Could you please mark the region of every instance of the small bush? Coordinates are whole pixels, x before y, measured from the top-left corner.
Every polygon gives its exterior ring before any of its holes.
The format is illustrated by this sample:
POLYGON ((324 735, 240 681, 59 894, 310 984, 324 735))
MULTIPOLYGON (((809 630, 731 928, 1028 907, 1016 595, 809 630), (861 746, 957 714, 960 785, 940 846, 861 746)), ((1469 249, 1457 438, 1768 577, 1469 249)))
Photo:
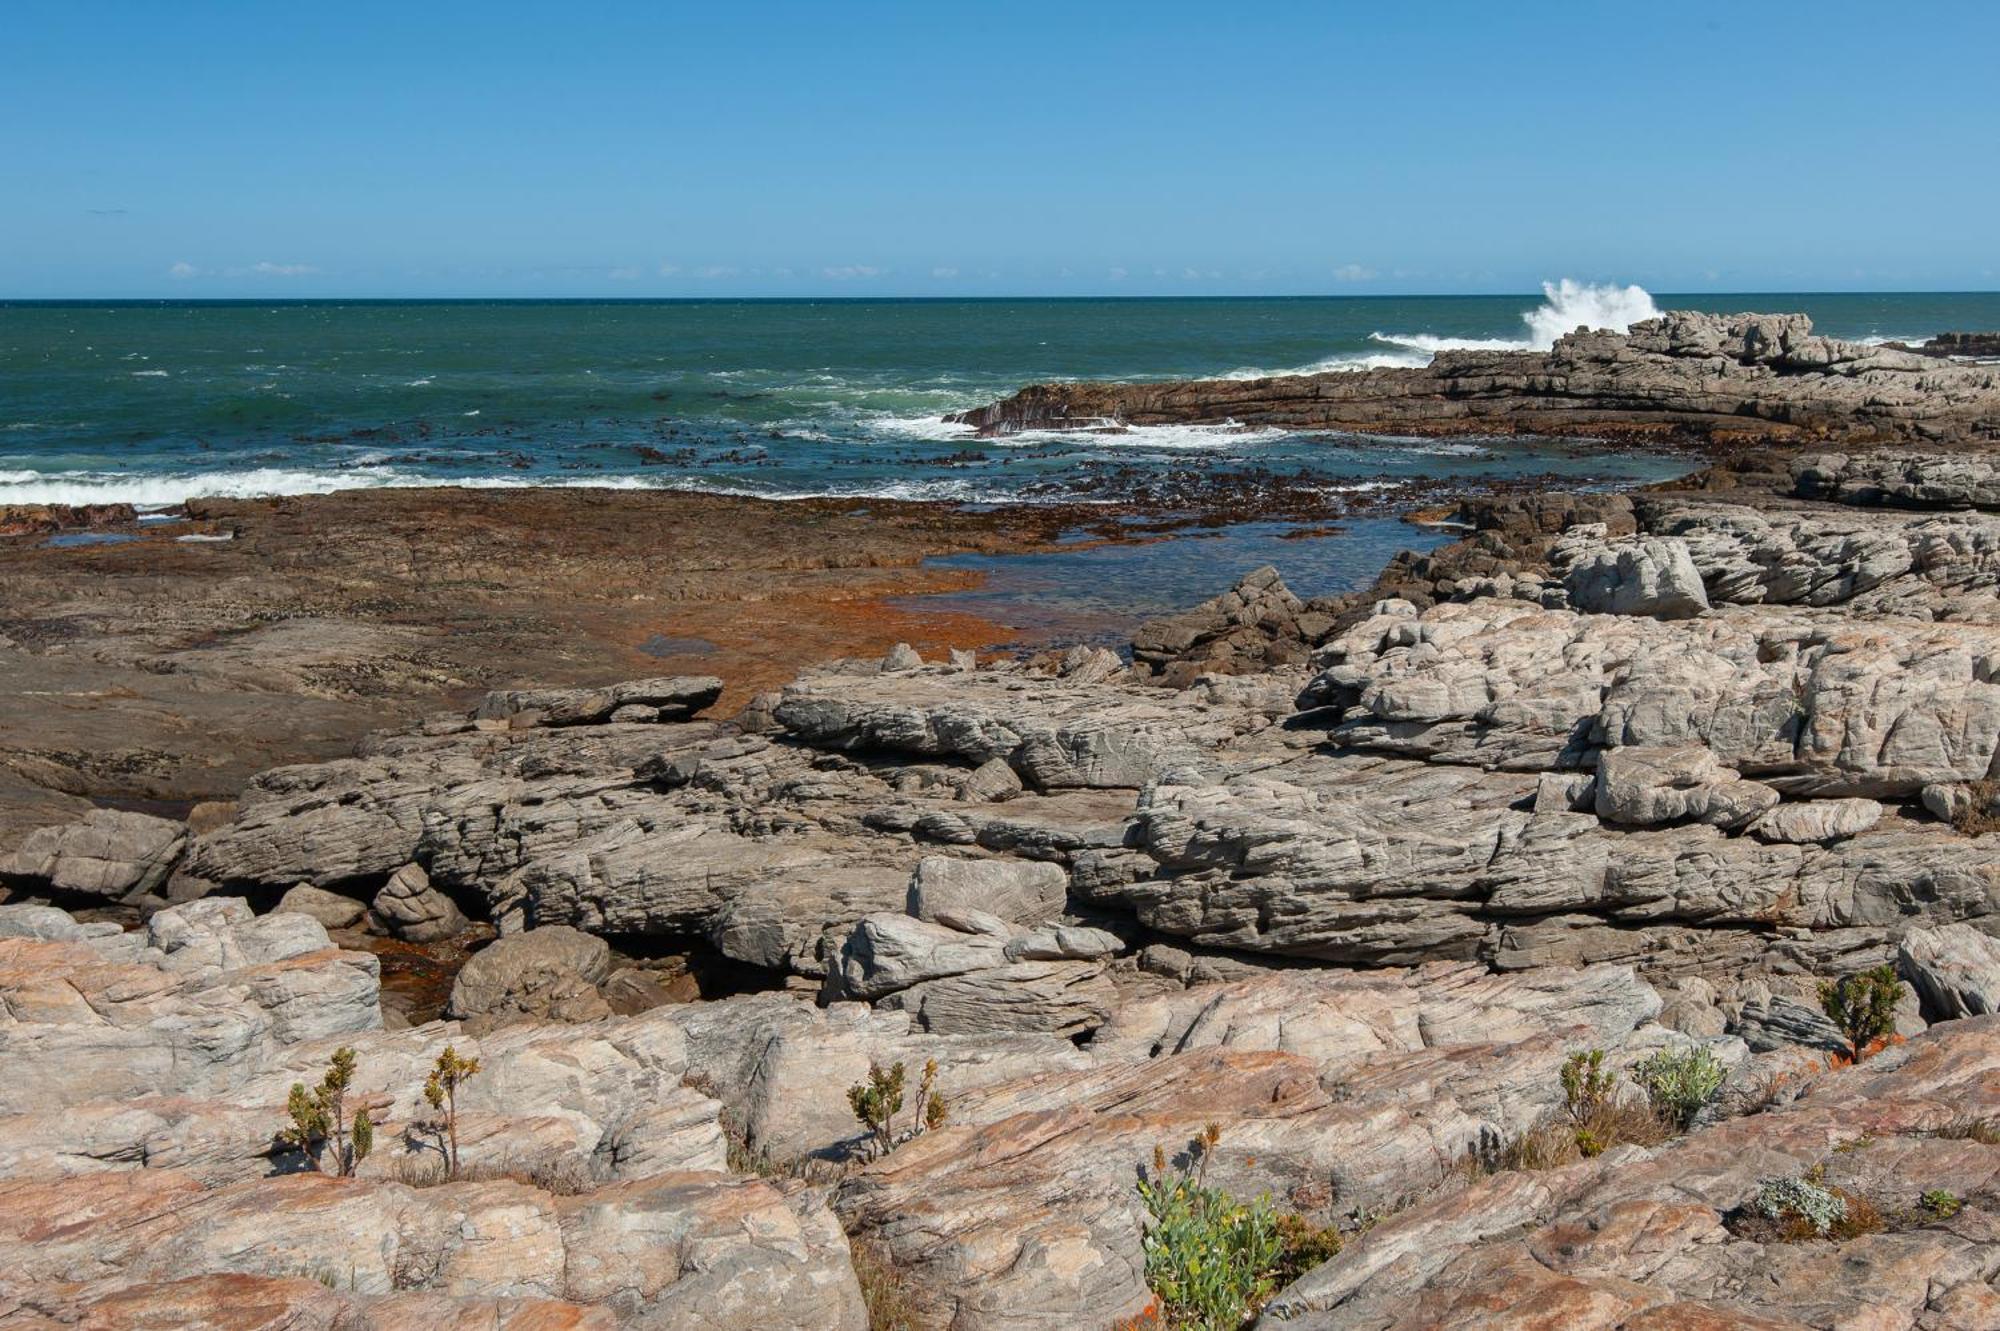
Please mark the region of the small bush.
POLYGON ((1726 1077, 1725 1068, 1708 1050, 1696 1047, 1660 1051, 1634 1068, 1630 1075, 1644 1092, 1655 1114, 1680 1133, 1688 1131, 1701 1113, 1717 1096, 1726 1077))
POLYGON ((1923 1193, 1919 1200, 1920 1206, 1933 1217, 1940 1219, 1948 1219, 1957 1214, 1963 1207, 1963 1201, 1950 1191, 1942 1189, 1932 1189, 1923 1193))
POLYGON ((1900 986, 1892 966, 1885 965, 1838 980, 1823 982, 1819 988, 1820 1006, 1848 1042, 1853 1060, 1857 1063, 1866 1056, 1871 1045, 1893 1033, 1896 1004, 1900 996, 1900 986))
POLYGON ((1845 1198, 1838 1193, 1809 1178, 1795 1177, 1764 1181, 1752 1203, 1756 1212, 1768 1219, 1781 1222, 1794 1218, 1806 1222, 1816 1234, 1827 1235, 1837 1223, 1847 1219, 1848 1207, 1845 1198))
POLYGON ((423 1088, 424 1099, 440 1117, 438 1127, 449 1172, 455 1175, 460 1169, 456 1096, 459 1087, 482 1069, 479 1059, 459 1056, 454 1047, 448 1044, 440 1053, 423 1088))
POLYGON ((324 1170, 329 1159, 336 1176, 351 1176, 373 1147, 373 1126, 364 1110, 350 1130, 345 1114, 345 1097, 356 1070, 356 1053, 350 1046, 336 1048, 319 1085, 310 1091, 301 1083, 294 1083, 289 1093, 286 1110, 289 1123, 277 1134, 280 1141, 303 1152, 317 1170, 324 1170))
POLYGON ((1841 1242, 1888 1228, 1888 1221, 1868 1198, 1825 1183, 1823 1167, 1817 1166, 1801 1176, 1764 1181, 1755 1197, 1730 1225, 1736 1232, 1760 1242, 1798 1243, 1819 1239, 1841 1242))
POLYGON ((1164 1152, 1156 1148, 1152 1170, 1141 1177, 1137 1187, 1150 1219, 1144 1241, 1146 1281, 1158 1300, 1157 1317, 1167 1325, 1210 1331, 1236 1331, 1283 1285, 1340 1252, 1340 1235, 1294 1214, 1275 1212, 1267 1195, 1246 1204, 1205 1183, 1208 1162, 1220 1140, 1220 1128, 1212 1123, 1190 1146, 1188 1157, 1195 1167, 1170 1167, 1164 1152))
POLYGON ((1173 1324, 1211 1331, 1236 1331, 1275 1290, 1273 1274, 1283 1250, 1275 1216, 1266 1202, 1241 1204, 1219 1189, 1206 1188, 1184 1172, 1174 1172, 1141 1181, 1138 1188, 1153 1223, 1144 1240, 1146 1281, 1159 1297, 1173 1324))
POLYGON ((929 1060, 923 1069, 913 1112, 913 1122, 899 1132, 896 1121, 904 1106, 907 1075, 904 1064, 898 1061, 886 1069, 871 1063, 868 1081, 850 1087, 847 1094, 851 1110, 859 1122, 869 1131, 876 1154, 882 1154, 926 1131, 942 1127, 948 1118, 947 1106, 935 1089, 938 1067, 936 1060, 929 1060))

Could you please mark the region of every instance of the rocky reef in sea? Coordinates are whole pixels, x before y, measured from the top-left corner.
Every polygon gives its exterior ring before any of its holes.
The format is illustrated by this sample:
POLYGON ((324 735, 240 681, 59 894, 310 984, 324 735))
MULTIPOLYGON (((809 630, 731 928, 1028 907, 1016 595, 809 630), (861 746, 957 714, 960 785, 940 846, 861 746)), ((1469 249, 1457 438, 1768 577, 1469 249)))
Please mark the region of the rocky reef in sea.
POLYGON ((952 418, 994 436, 1030 429, 1117 429, 1130 426, 1194 423, 1419 434, 1567 434, 1634 439, 1697 435, 1715 443, 1913 442, 1992 441, 2000 437, 2000 366, 1947 359, 1953 348, 1979 349, 1991 343, 1966 335, 1931 354, 1816 336, 1807 316, 1673 311, 1620 332, 1579 329, 1557 340, 1551 352, 1476 350, 1441 351, 1427 367, 1340 371, 1250 379, 1121 384, 1062 383, 1033 385, 1004 400, 952 418))
POLYGON ((1976 1328, 2000 1324, 2000 551, 2000 466, 1976 453, 1819 452, 1656 494, 1515 496, 1466 504, 1463 541, 1392 565, 1366 594, 1305 602, 1272 569, 1138 634, 1131 660, 1096 647, 983 663, 966 654, 831 663, 716 720, 723 680, 682 676, 497 693, 324 762, 273 769, 193 823, 111 808, 31 833, 0 867, 16 899, 0 911, 0 1326, 1102 1328, 1186 1321, 1203 1252, 1264 1254, 1231 1309, 1265 1327, 1976 1328), (285 1135, 346 1056, 345 1113, 367 1112, 373 1147, 342 1177, 339 1140, 285 1135), (434 994, 384 981, 414 956, 452 961, 434 994), (452 1058, 478 1061, 447 1103, 437 1080, 452 1058))

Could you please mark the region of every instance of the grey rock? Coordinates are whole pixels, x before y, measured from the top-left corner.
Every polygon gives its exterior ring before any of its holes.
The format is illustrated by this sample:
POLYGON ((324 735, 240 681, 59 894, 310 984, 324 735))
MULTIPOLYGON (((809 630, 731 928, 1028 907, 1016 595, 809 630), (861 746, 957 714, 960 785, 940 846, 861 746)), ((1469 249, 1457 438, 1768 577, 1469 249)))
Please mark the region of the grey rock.
POLYGON ((437 942, 463 934, 470 924, 452 899, 431 885, 428 876, 420 865, 410 863, 397 869, 373 899, 372 908, 376 917, 389 933, 406 941, 421 943, 437 942))
POLYGON ((608 722, 621 707, 652 708, 651 720, 687 720, 712 705, 722 692, 723 682, 713 677, 662 677, 624 682, 601 688, 505 690, 488 693, 471 714, 475 720, 502 722, 512 727, 585 725, 608 722))
POLYGON ((310 917, 327 929, 344 928, 357 923, 367 911, 367 905, 353 898, 315 888, 307 884, 301 884, 289 890, 276 906, 276 911, 302 914, 310 917))
POLYGON ((936 920, 944 912, 969 908, 986 911, 1013 925, 1032 926, 1047 923, 1063 913, 1068 901, 1069 875, 1058 865, 1047 862, 963 859, 943 856, 927 856, 918 862, 909 885, 906 911, 920 920, 936 920))
POLYGON ((1925 1018, 1933 1022, 2000 1012, 2000 940, 1963 923, 1911 930, 1900 942, 1897 959, 1899 973, 1917 992, 1925 1018))
POLYGON ((884 673, 896 673, 910 671, 922 668, 924 664, 922 657, 907 643, 898 643, 882 658, 881 669, 884 673))
POLYGON ((1710 608, 1702 577, 1683 540, 1638 536, 1603 544, 1604 530, 1586 525, 1556 544, 1555 559, 1564 570, 1564 584, 1570 605, 1583 612, 1649 616, 1660 619, 1682 619, 1697 615, 1710 608))
POLYGON ((1020 777, 1004 758, 995 757, 982 764, 965 778, 959 787, 959 798, 966 801, 999 803, 1013 798, 1021 793, 1024 787, 1020 777))
POLYGON ((1712 751, 1696 744, 1671 747, 1624 747, 1607 750, 1600 756, 1594 806, 1599 817, 1619 824, 1642 826, 1691 821, 1727 828, 1744 826, 1779 804, 1779 792, 1722 767, 1712 751))
POLYGON ((0 879, 67 893, 108 898, 140 896, 163 886, 187 843, 185 824, 125 810, 93 809, 74 823, 41 828, 31 832, 9 858, 0 864, 0 879))
POLYGON ((923 981, 882 998, 880 1006, 909 1012, 920 1029, 937 1034, 974 1035, 1001 1032, 1043 1032, 1069 1037, 1087 1034, 1102 1025, 1118 1005, 1118 995, 1099 963, 1081 961, 1025 960, 967 973, 923 981))
POLYGON ((1729 1026, 1730 1033, 1742 1038, 1752 1052, 1762 1053, 1790 1046, 1798 1046, 1844 1054, 1850 1052, 1846 1039, 1828 1017, 1816 1007, 1782 996, 1775 996, 1768 999, 1744 1004, 1729 1026))
POLYGON ((1874 827, 1883 815, 1883 806, 1875 800, 1853 798, 1842 800, 1818 800, 1781 803, 1762 814, 1747 826, 1750 833, 1765 840, 1798 843, 1824 843, 1856 836, 1874 827))
POLYGON ((610 1010, 595 986, 610 973, 609 949, 602 939, 557 924, 498 939, 472 956, 457 975, 447 1007, 447 1016, 457 1019, 484 1018, 487 1024, 532 1019, 581 1023, 610 1015, 610 1010))

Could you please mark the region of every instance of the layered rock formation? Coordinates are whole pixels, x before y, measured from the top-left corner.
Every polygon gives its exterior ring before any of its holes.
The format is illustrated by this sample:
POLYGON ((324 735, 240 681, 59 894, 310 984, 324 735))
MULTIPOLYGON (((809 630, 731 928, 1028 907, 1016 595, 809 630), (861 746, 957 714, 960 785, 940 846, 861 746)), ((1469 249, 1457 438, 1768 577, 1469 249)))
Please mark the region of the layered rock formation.
POLYGON ((1737 440, 1974 440, 2000 437, 2000 371, 1814 335, 1805 315, 1716 315, 1679 311, 1633 325, 1627 333, 1577 331, 1558 340, 1551 352, 1453 351, 1439 353, 1428 367, 1225 380, 1130 384, 1053 384, 1032 386, 996 404, 950 418, 996 436, 1028 429, 1112 429, 1133 425, 1201 423, 1382 433, 1631 435, 1685 433, 1737 440))
POLYGON ((1479 509, 1466 542, 1389 569, 1377 595, 1309 607, 1267 572, 1143 635, 1135 667, 1091 648, 1036 662, 925 661, 915 650, 817 668, 733 722, 705 717, 719 682, 685 677, 501 693, 366 742, 350 757, 262 772, 232 808, 191 822, 99 810, 31 834, 5 867, 12 890, 59 904, 0 904, 0 1322, 154 1324, 254 1303, 274 1325, 862 1326, 884 1279, 922 1323, 961 1328, 1109 1327, 1148 1313, 1146 1206, 1133 1183, 1154 1155, 1198 1157, 1207 1183, 1347 1231, 1346 1249, 1275 1297, 1266 1326, 1900 1326, 1935 1331, 1990 1325, 2000 1258, 2000 840, 2000 533, 1978 460, 1841 453, 1801 458, 1780 496, 1699 491, 1505 501, 1479 509), (1563 1068, 1596 1049, 1629 1109, 1642 1097, 1628 1071, 1661 1051, 1706 1053, 1725 1082, 1692 1131, 1544 1167, 1500 1168, 1519 1144, 1575 1118, 1563 1068), (379 1127, 354 1179, 323 1177, 277 1135, 293 1083, 313 1084, 342 1045, 358 1060, 350 1097, 379 1127), (1767 1182, 1813 1177, 1879 1209, 1881 1229, 1819 1238, 1759 1228, 1746 1210, 1767 1182), (375 954, 430 945, 468 951, 440 1021, 384 1019, 375 954), (1898 976, 1888 1044, 1864 1063, 1820 1007, 1820 983, 1886 964, 1898 976), (720 957, 763 991, 685 1003, 638 969, 650 950, 720 957), (446 1179, 424 1078, 446 1046, 483 1064, 459 1097, 462 1176, 446 1179), (900 1064, 910 1100, 881 1132, 865 1126, 847 1092, 900 1064))

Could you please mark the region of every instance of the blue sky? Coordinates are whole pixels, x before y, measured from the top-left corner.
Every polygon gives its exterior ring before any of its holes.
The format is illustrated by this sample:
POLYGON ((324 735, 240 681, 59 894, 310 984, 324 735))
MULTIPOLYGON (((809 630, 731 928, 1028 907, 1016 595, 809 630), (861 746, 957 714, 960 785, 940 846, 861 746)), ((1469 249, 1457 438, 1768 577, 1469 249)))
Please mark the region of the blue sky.
POLYGON ((667 4, 354 3, 311 5, 7 0, 0 33, 0 296, 1265 294, 1531 291, 1545 277, 1635 281, 1657 290, 1991 289, 2000 286, 2000 6, 1980 3, 1368 4, 667 4))

